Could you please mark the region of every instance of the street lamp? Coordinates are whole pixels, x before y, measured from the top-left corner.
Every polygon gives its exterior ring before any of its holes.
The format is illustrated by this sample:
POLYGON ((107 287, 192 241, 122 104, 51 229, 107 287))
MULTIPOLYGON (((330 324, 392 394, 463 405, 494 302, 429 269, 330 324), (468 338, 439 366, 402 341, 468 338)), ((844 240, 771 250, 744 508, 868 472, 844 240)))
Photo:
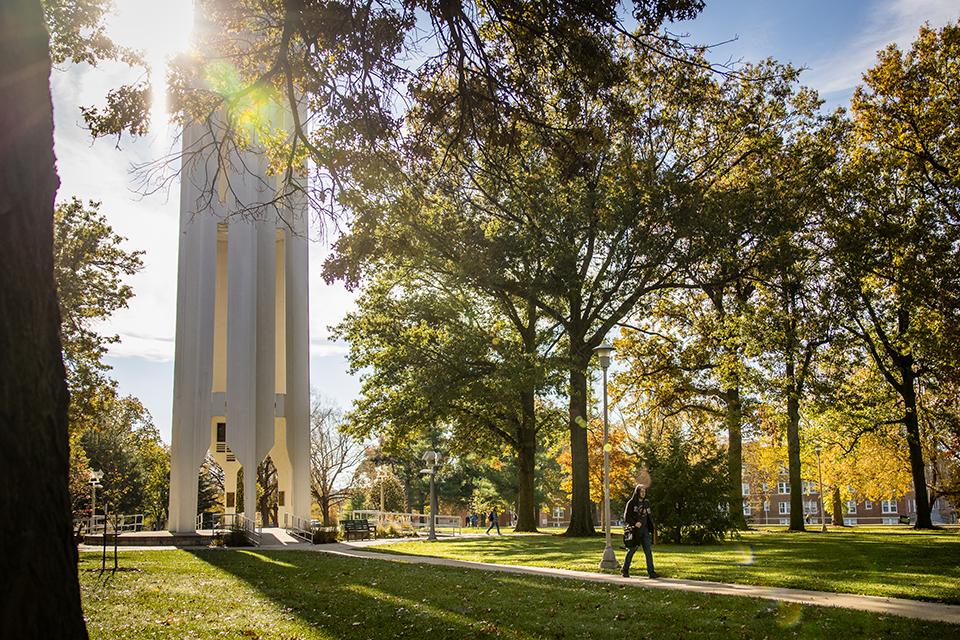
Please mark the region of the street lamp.
POLYGON ((376 478, 379 484, 380 497, 378 518, 379 524, 382 528, 384 525, 384 485, 386 474, 383 466, 377 466, 376 471, 376 478))
POLYGON ((91 486, 91 516, 89 526, 90 532, 93 533, 93 528, 95 520, 96 494, 96 488, 103 486, 100 483, 104 475, 102 471, 96 470, 89 470, 88 475, 88 482, 91 486))
POLYGON ((423 455, 423 459, 426 465, 425 469, 421 470, 421 474, 429 474, 430 480, 430 524, 428 540, 435 541, 436 537, 435 524, 436 526, 436 515, 438 508, 438 503, 435 488, 435 478, 436 468, 439 461, 439 453, 428 449, 423 455))
POLYGON ((823 486, 822 475, 821 458, 820 456, 821 450, 819 442, 815 444, 815 451, 818 463, 819 487, 820 516, 821 522, 821 532, 827 532, 823 498, 823 486))
POLYGON ((600 569, 615 570, 620 566, 617 560, 611 543, 609 463, 608 422, 607 391, 607 373, 611 360, 611 354, 614 349, 610 344, 603 344, 594 349, 603 372, 603 457, 604 513, 605 547, 600 565, 600 569))

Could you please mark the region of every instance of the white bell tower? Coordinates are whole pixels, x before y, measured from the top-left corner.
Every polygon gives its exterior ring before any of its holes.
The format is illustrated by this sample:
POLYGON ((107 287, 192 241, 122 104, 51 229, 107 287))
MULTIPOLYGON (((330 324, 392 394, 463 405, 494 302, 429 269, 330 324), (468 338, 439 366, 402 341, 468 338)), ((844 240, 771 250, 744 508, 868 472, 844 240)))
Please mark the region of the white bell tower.
MULTIPOLYGON (((186 125, 183 141, 169 517, 169 530, 182 533, 196 531, 199 470, 208 451, 224 469, 226 513, 241 511, 251 520, 256 512, 257 466, 269 456, 277 470, 279 524, 283 525, 285 514, 310 519, 308 272, 307 212, 306 199, 276 198, 283 180, 269 174, 266 157, 256 146, 225 152, 223 128, 214 120, 186 125), (242 469, 243 505, 237 504, 237 474, 242 469)), ((269 107, 273 124, 284 124, 283 108, 273 104, 269 107)))

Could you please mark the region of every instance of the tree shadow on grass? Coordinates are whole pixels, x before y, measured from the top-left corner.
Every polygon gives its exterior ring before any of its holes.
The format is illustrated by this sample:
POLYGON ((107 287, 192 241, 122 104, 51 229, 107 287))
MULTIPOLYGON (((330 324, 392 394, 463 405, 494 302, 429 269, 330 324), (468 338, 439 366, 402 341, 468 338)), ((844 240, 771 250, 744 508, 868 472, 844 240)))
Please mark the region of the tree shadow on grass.
POLYGON ((957 628, 917 621, 885 618, 860 612, 802 607, 786 607, 753 599, 650 590, 550 578, 538 578, 437 566, 425 567, 381 560, 330 556, 304 551, 191 551, 197 559, 239 579, 270 600, 283 613, 294 617, 318 637, 353 638, 454 638, 458 640, 500 637, 517 640, 529 638, 599 638, 642 637, 665 638, 759 638, 788 629, 798 637, 816 638, 843 634, 849 637, 945 637, 957 628))
POLYGON ((467 595, 471 582, 463 576, 430 575, 422 569, 374 560, 337 558, 309 552, 244 550, 234 552, 190 551, 195 557, 242 580, 324 637, 353 638, 393 638, 414 637, 485 638, 494 635, 519 638, 529 637, 500 628, 490 608, 485 611, 468 605, 469 597, 457 598, 458 592, 467 595))

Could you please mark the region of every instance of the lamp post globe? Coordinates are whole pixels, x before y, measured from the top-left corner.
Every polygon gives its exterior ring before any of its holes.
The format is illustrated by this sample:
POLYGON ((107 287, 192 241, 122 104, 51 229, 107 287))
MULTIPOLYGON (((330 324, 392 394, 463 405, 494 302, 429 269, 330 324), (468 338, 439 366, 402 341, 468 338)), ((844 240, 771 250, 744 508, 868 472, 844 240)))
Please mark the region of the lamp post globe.
POLYGON ((611 355, 615 348, 605 342, 593 349, 598 358, 602 370, 603 382, 603 466, 604 512, 603 516, 604 522, 605 546, 600 565, 601 570, 617 570, 620 566, 611 544, 610 489, 609 469, 610 464, 608 440, 609 436, 607 394, 607 373, 611 360, 611 355))

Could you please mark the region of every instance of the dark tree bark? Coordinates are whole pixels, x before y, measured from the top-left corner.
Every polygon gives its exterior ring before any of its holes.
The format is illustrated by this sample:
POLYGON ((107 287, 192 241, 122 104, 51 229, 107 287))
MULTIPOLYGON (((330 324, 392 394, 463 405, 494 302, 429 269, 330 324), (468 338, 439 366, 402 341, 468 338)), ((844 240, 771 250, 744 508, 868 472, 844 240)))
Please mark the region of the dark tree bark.
POLYGON ((0 539, 5 543, 0 561, 0 638, 87 638, 81 607, 68 485, 67 389, 59 335, 59 309, 53 274, 53 208, 58 183, 53 148, 53 119, 49 80, 51 65, 41 3, 35 0, 4 0, 0 5, 0 209, 0 487, 0 539))
POLYGON ((896 337, 901 340, 891 339, 879 313, 874 309, 868 297, 860 294, 877 337, 873 338, 861 322, 859 336, 863 339, 874 362, 888 383, 900 397, 904 407, 903 423, 907 444, 916 501, 917 517, 915 529, 932 529, 931 511, 932 503, 926 480, 926 473, 922 450, 916 391, 918 375, 915 369, 916 363, 910 350, 898 347, 897 343, 908 335, 911 329, 911 319, 909 311, 904 308, 898 308, 896 322, 896 337))
POLYGON ((589 468, 587 431, 588 423, 587 400, 587 381, 586 372, 589 360, 574 355, 569 373, 569 419, 572 483, 571 516, 568 528, 564 535, 573 536, 587 536, 595 534, 589 490, 589 468))
POLYGON ((846 526, 844 522, 843 513, 844 509, 839 486, 834 488, 832 493, 833 513, 833 526, 841 527, 846 526))
POLYGON ((739 388, 731 387, 724 392, 724 398, 726 406, 726 419, 728 434, 728 469, 730 484, 730 510, 735 526, 740 529, 747 529, 745 517, 743 511, 742 464, 742 404, 739 388))
MULTIPOLYGON (((532 368, 526 377, 520 393, 521 416, 517 431, 516 450, 518 458, 517 491, 517 522, 515 530, 525 532, 537 532, 537 523, 535 497, 535 480, 538 426, 536 412, 537 380, 536 370, 532 368)), ((522 319, 518 313, 512 314, 517 329, 522 335, 525 355, 529 358, 528 362, 535 363, 538 358, 538 313, 534 299, 528 298, 526 302, 526 316, 522 319)))
POLYGON ((790 499, 791 509, 789 531, 805 531, 804 521, 799 427, 800 421, 800 404, 801 384, 798 377, 803 374, 797 371, 798 346, 795 314, 796 306, 792 293, 787 291, 785 308, 789 317, 787 324, 785 358, 785 365, 787 400, 787 434, 788 456, 788 474, 790 485, 790 499))
POLYGON ((535 515, 535 471, 537 443, 536 438, 535 395, 531 393, 523 393, 523 410, 522 423, 518 432, 519 440, 517 450, 518 457, 517 520, 516 531, 531 532, 537 531, 537 521, 535 515))
POLYGON ((915 495, 917 517, 915 525, 915 529, 932 529, 931 508, 926 480, 918 417, 914 367, 913 358, 910 354, 906 354, 898 360, 902 383, 899 391, 904 404, 904 414, 903 421, 905 428, 915 495))
POLYGON ((789 531, 805 531, 803 503, 799 426, 800 419, 799 408, 799 401, 795 389, 791 389, 787 402, 788 408, 787 440, 788 448, 788 475, 790 483, 790 499, 791 509, 789 531))
POLYGON ((330 509, 330 502, 328 498, 325 497, 320 500, 319 504, 321 511, 323 527, 327 527, 331 526, 330 509))

